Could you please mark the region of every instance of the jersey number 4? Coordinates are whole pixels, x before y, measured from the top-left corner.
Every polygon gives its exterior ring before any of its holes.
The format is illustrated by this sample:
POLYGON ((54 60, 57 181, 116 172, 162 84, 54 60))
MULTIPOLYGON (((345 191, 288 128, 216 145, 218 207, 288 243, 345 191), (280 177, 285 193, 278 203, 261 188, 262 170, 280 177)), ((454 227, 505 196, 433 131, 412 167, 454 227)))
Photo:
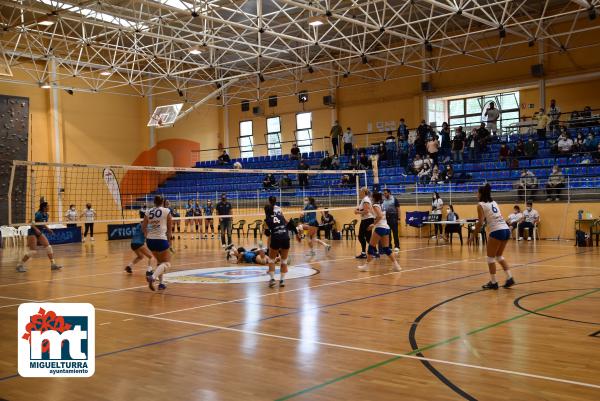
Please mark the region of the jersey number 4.
POLYGON ((280 221, 277 217, 273 217, 273 223, 278 224, 280 223, 280 221))

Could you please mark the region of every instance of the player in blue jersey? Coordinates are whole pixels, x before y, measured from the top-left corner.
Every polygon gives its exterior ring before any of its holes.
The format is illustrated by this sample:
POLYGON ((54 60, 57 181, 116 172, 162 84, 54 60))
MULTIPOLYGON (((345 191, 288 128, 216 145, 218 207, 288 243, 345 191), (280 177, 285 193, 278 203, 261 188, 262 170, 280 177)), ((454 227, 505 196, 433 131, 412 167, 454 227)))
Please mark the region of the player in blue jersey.
POLYGON ((165 200, 165 207, 169 209, 172 217, 173 219, 173 230, 171 239, 175 239, 174 233, 176 229, 178 234, 177 238, 180 239, 180 222, 179 217, 180 219, 180 214, 178 210, 177 205, 172 205, 169 200, 165 200))
POLYGON ((215 233, 214 232, 214 220, 212 217, 214 214, 214 208, 211 200, 207 200, 207 202, 203 209, 205 219, 204 220, 204 233, 205 231, 204 237, 208 239, 208 230, 210 226, 211 232, 211 238, 214 238, 215 233))
POLYGON ((148 258, 148 263, 147 272, 153 272, 152 261, 154 258, 152 254, 145 244, 146 240, 140 223, 134 227, 133 235, 131 239, 131 250, 135 253, 136 257, 126 266, 125 271, 128 273, 132 273, 132 266, 144 259, 144 258, 148 258))
POLYGON ((26 272, 25 264, 30 258, 34 256, 37 251, 37 246, 40 245, 44 247, 51 264, 51 270, 59 270, 63 267, 55 263, 52 245, 50 245, 45 233, 52 234, 52 230, 47 227, 44 223, 47 223, 49 218, 48 211, 48 202, 42 201, 39 208, 34 217, 34 223, 28 231, 27 242, 28 249, 25 252, 21 260, 15 269, 19 272, 26 272))
POLYGON ((317 212, 316 212, 318 208, 314 198, 313 197, 309 197, 304 200, 304 209, 303 223, 302 228, 307 230, 307 234, 309 246, 310 250, 307 256, 315 256, 314 245, 316 243, 323 245, 328 252, 331 248, 331 245, 317 238, 317 233, 319 225, 317 219, 317 212))
POLYGON ((280 276, 279 287, 285 287, 285 276, 288 271, 288 256, 290 245, 290 241, 289 232, 290 230, 296 233, 296 238, 301 241, 295 228, 287 222, 280 208, 275 209, 274 202, 269 201, 271 202, 264 207, 265 213, 265 223, 268 229, 264 232, 270 237, 268 261, 269 269, 268 273, 270 276, 269 287, 272 288, 276 285, 275 276, 275 265, 278 255, 280 258, 280 276))
POLYGON ((188 229, 188 227, 190 227, 190 231, 192 234, 192 239, 193 237, 193 231, 194 219, 192 218, 194 215, 194 209, 193 200, 189 199, 185 207, 185 214, 184 233, 187 233, 188 229))

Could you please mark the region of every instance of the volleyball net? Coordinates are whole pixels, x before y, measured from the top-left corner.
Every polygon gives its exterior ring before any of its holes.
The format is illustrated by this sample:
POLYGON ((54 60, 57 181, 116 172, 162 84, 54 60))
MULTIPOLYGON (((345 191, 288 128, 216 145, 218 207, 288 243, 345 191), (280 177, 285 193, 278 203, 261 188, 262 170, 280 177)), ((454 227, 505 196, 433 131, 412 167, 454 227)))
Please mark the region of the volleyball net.
POLYGON ((270 196, 274 196, 289 218, 300 217, 305 197, 314 197, 320 211, 326 208, 332 211, 354 209, 357 205, 359 188, 367 185, 366 171, 356 170, 277 170, 218 168, 190 168, 48 163, 21 161, 13 161, 8 191, 8 224, 15 226, 31 224, 42 201, 48 204, 49 224, 85 223, 84 212, 88 203, 95 212, 94 223, 131 223, 140 221, 140 209, 152 207, 154 195, 163 195, 179 220, 213 218, 217 217, 216 206, 224 194, 232 207, 233 220, 245 219, 252 221, 264 218, 263 208, 270 196), (186 216, 186 211, 191 208, 200 210, 200 215, 186 216), (210 201, 213 207, 212 216, 205 214, 205 208, 210 201))

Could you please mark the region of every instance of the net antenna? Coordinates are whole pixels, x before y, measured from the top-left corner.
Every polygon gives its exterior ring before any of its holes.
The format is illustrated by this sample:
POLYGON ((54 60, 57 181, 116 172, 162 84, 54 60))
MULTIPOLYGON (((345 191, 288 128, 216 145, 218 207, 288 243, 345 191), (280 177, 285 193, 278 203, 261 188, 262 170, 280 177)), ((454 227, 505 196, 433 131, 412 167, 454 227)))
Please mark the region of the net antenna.
POLYGON ((172 126, 175 122, 177 117, 182 109, 183 103, 176 104, 160 106, 156 107, 147 125, 149 127, 154 127, 159 128, 168 127, 172 126))

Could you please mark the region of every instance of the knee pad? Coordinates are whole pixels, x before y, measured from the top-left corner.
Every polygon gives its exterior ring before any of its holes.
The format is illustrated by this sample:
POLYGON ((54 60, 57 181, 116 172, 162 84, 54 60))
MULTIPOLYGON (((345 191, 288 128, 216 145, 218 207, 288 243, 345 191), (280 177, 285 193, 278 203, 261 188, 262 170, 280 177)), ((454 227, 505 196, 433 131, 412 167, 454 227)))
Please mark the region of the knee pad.
POLYGON ((377 249, 376 247, 369 244, 368 247, 368 254, 373 256, 377 254, 377 249))
POLYGON ((505 260, 503 256, 498 256, 494 259, 496 259, 496 261, 500 262, 505 260))
POLYGON ((51 245, 49 245, 45 248, 48 255, 49 255, 53 253, 53 249, 51 245))
POLYGON ((281 265, 287 265, 288 263, 288 258, 284 259, 281 259, 281 265))
POLYGON ((27 249, 24 254, 24 256, 26 256, 30 258, 34 257, 34 256, 37 252, 38 251, 34 250, 27 249))
POLYGON ((381 249, 381 253, 386 254, 384 255, 390 256, 392 252, 391 248, 389 247, 382 247, 381 249))
POLYGON ((495 263, 495 259, 496 260, 494 257, 489 257, 488 255, 487 259, 487 263, 490 264, 495 263))

